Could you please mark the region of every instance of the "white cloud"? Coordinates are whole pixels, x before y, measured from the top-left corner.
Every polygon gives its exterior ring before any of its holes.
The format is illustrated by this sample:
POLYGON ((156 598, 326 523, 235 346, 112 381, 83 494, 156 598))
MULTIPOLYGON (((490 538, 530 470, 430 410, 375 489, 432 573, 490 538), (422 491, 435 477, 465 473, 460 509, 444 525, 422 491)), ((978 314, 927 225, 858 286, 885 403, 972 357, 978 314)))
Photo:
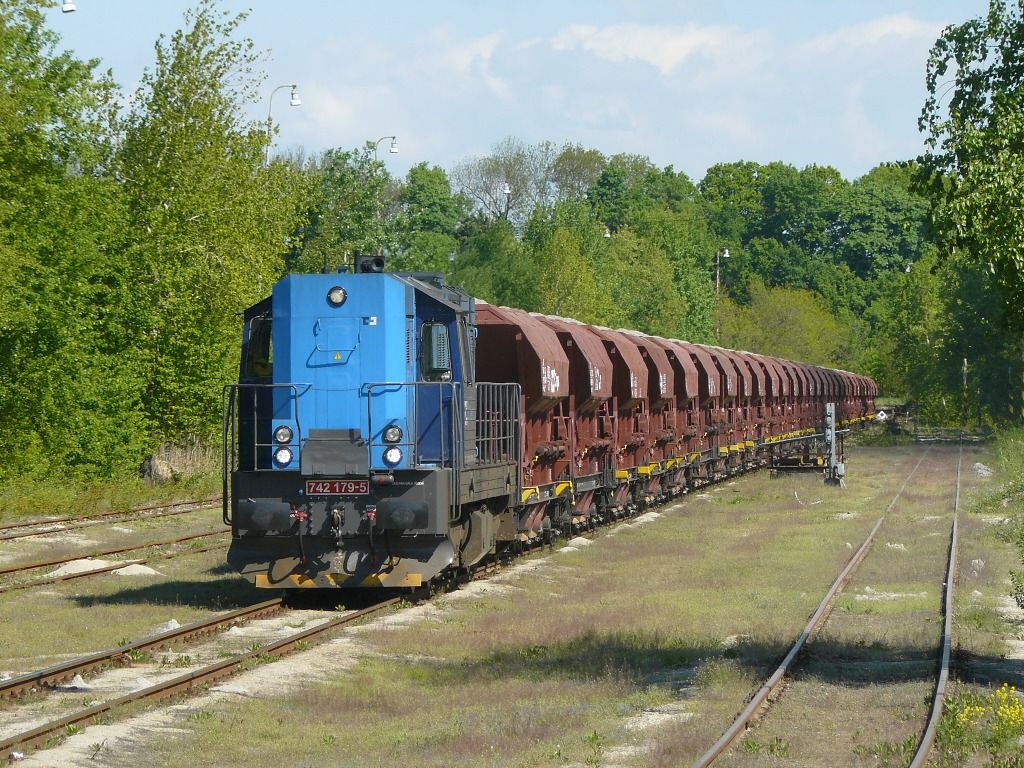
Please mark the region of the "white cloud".
POLYGON ((883 17, 842 28, 836 31, 813 38, 799 47, 804 53, 820 55, 829 55, 838 51, 879 46, 885 44, 915 42, 932 43, 941 32, 943 25, 935 22, 918 20, 905 13, 883 17))
POLYGON ((659 27, 629 23, 599 27, 583 24, 573 24, 557 33, 551 40, 552 47, 559 51, 573 51, 581 49, 614 63, 630 60, 643 62, 655 67, 665 76, 671 76, 681 64, 689 58, 700 55, 708 56, 724 49, 730 42, 733 33, 727 27, 698 27, 694 22, 681 27, 659 27))
POLYGON ((759 138, 758 132, 748 116, 732 112, 703 110, 690 115, 689 123, 705 134, 722 138, 741 144, 752 144, 759 138))
POLYGON ((462 85, 470 85, 476 82, 482 82, 496 95, 504 99, 509 97, 509 87, 505 80, 494 73, 492 61, 503 42, 503 35, 494 33, 462 41, 452 41, 447 28, 436 28, 430 37, 426 48, 418 53, 417 57, 419 66, 414 69, 421 71, 425 70, 454 76, 462 85))

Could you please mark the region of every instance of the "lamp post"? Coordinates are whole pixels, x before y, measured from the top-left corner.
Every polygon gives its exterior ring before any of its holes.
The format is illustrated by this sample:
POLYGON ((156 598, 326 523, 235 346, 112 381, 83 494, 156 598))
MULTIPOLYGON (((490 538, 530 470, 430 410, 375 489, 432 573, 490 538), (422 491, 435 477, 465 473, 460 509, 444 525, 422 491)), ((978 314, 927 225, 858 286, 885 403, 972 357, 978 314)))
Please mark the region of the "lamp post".
MULTIPOLYGON (((378 162, 378 149, 380 144, 384 141, 390 139, 391 143, 389 149, 389 154, 398 154, 397 138, 393 135, 380 137, 373 145, 375 162, 378 162)), ((375 213, 379 231, 381 227, 381 207, 379 198, 378 198, 375 213)), ((377 254, 379 257, 383 256, 383 248, 382 244, 377 247, 377 254)))
POLYGON ((716 296, 720 291, 720 267, 722 258, 730 259, 730 254, 728 248, 724 248, 722 251, 716 252, 716 296))
POLYGON ((75 12, 77 8, 74 0, 65 0, 62 2, 61 9, 62 13, 70 13, 75 12))
POLYGON ((269 166, 273 124, 272 119, 272 104, 274 95, 279 91, 287 88, 291 89, 289 105, 293 107, 301 106, 302 102, 299 96, 296 84, 285 84, 274 88, 269 97, 268 102, 267 130, 268 140, 266 149, 264 167, 269 166))
POLYGON ((398 152, 397 137, 392 135, 393 136, 384 136, 378 139, 374 144, 374 157, 375 161, 378 161, 378 149, 380 144, 384 141, 390 139, 391 143, 389 149, 389 154, 397 154, 398 152))

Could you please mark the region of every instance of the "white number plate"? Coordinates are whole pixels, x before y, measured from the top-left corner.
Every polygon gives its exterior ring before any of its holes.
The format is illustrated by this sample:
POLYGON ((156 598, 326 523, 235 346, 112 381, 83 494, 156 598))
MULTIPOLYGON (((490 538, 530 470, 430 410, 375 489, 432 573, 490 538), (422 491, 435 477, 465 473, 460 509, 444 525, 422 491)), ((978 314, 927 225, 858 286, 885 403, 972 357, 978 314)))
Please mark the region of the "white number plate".
POLYGON ((369 493, 369 481, 365 479, 357 479, 355 480, 306 480, 305 485, 305 495, 365 495, 369 493))

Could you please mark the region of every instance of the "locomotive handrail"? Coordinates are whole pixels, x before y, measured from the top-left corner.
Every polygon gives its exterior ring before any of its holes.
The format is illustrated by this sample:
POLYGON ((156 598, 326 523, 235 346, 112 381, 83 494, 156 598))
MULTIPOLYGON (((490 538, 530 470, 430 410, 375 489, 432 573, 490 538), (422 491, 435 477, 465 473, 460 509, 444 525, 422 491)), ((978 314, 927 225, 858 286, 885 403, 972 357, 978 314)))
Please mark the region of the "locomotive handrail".
POLYGON ((439 467, 452 469, 450 480, 453 518, 459 517, 461 472, 466 468, 466 430, 470 427, 466 411, 468 390, 472 387, 474 413, 472 426, 478 464, 518 463, 521 440, 519 433, 521 402, 521 386, 516 383, 493 383, 431 382, 416 381, 412 382, 375 382, 362 385, 367 397, 367 443, 368 459, 372 465, 374 448, 397 446, 409 449, 408 465, 412 467, 439 467), (387 443, 377 438, 374 426, 374 396, 388 390, 395 392, 403 389, 413 391, 406 433, 398 443, 387 443), (422 450, 420 429, 421 389, 435 386, 437 394, 438 434, 438 461, 426 462, 422 450), (445 417, 446 402, 450 416, 445 417))
MULTIPOLYGON (((443 412, 443 394, 446 388, 451 392, 451 403, 456 403, 456 382, 381 382, 367 383, 363 385, 367 398, 367 442, 368 458, 372 461, 372 448, 388 445, 404 446, 410 449, 408 464, 415 467, 422 466, 419 443, 419 388, 425 386, 436 387, 438 394, 438 414, 443 412), (396 443, 387 443, 374 440, 373 413, 373 396, 388 389, 396 391, 413 388, 412 412, 407 420, 408 427, 403 441, 396 443)), ((445 438, 443 426, 439 429, 440 449, 439 463, 442 467, 446 465, 445 438)), ((454 452, 452 458, 454 468, 454 452)))
MULTIPOLYGON (((295 458, 299 459, 301 454, 302 432, 299 408, 299 387, 309 389, 312 385, 303 383, 257 383, 237 383, 225 385, 222 392, 222 492, 223 498, 222 517, 225 525, 231 525, 229 490, 231 472, 237 468, 239 454, 242 449, 237 433, 237 420, 242 417, 238 410, 238 393, 244 389, 254 390, 264 389, 287 388, 291 390, 291 401, 293 406, 295 430, 292 441, 285 445, 296 448, 295 458)), ((260 444, 257 432, 258 418, 257 400, 254 395, 252 405, 252 466, 254 470, 259 468, 259 459, 258 452, 260 448, 273 448, 276 444, 271 437, 270 442, 260 444)))

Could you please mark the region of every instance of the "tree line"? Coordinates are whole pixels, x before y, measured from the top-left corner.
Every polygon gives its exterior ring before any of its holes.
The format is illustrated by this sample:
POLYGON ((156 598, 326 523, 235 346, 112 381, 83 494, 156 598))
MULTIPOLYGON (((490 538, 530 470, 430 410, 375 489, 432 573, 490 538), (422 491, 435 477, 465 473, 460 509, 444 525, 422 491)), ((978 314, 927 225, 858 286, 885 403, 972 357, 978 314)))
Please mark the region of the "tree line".
POLYGON ((204 0, 185 16, 183 28, 155 41, 153 63, 128 98, 96 62, 75 59, 46 25, 43 0, 0 0, 0 270, 0 372, 0 417, 9 437, 0 480, 60 475, 107 477, 133 470, 144 456, 162 444, 219 443, 221 389, 237 376, 240 311, 264 297, 283 273, 338 269, 359 252, 384 251, 391 270, 438 271, 481 299, 600 324, 774 354, 872 374, 889 394, 913 398, 932 419, 953 421, 964 412, 963 358, 968 359, 970 417, 994 422, 1019 417, 1021 364, 1017 341, 1021 248, 1007 252, 1007 231, 1022 234, 1016 221, 982 219, 1021 191, 1014 168, 998 170, 985 152, 960 150, 963 144, 1020 135, 1020 83, 1005 115, 992 100, 969 100, 968 91, 1003 88, 1020 70, 1020 17, 997 0, 987 26, 952 27, 937 44, 929 64, 929 85, 934 96, 948 62, 1002 33, 1009 76, 968 79, 956 87, 956 110, 932 98, 921 117, 936 150, 917 161, 885 163, 851 181, 831 167, 737 162, 716 164, 699 180, 638 155, 605 153, 578 144, 528 143, 510 137, 448 170, 422 162, 400 178, 391 175, 370 144, 309 155, 294 150, 266 162, 268 127, 245 116, 245 105, 259 100, 262 55, 243 34, 244 19, 204 0), (1001 172, 1008 177, 998 199, 974 177, 1001 172))

